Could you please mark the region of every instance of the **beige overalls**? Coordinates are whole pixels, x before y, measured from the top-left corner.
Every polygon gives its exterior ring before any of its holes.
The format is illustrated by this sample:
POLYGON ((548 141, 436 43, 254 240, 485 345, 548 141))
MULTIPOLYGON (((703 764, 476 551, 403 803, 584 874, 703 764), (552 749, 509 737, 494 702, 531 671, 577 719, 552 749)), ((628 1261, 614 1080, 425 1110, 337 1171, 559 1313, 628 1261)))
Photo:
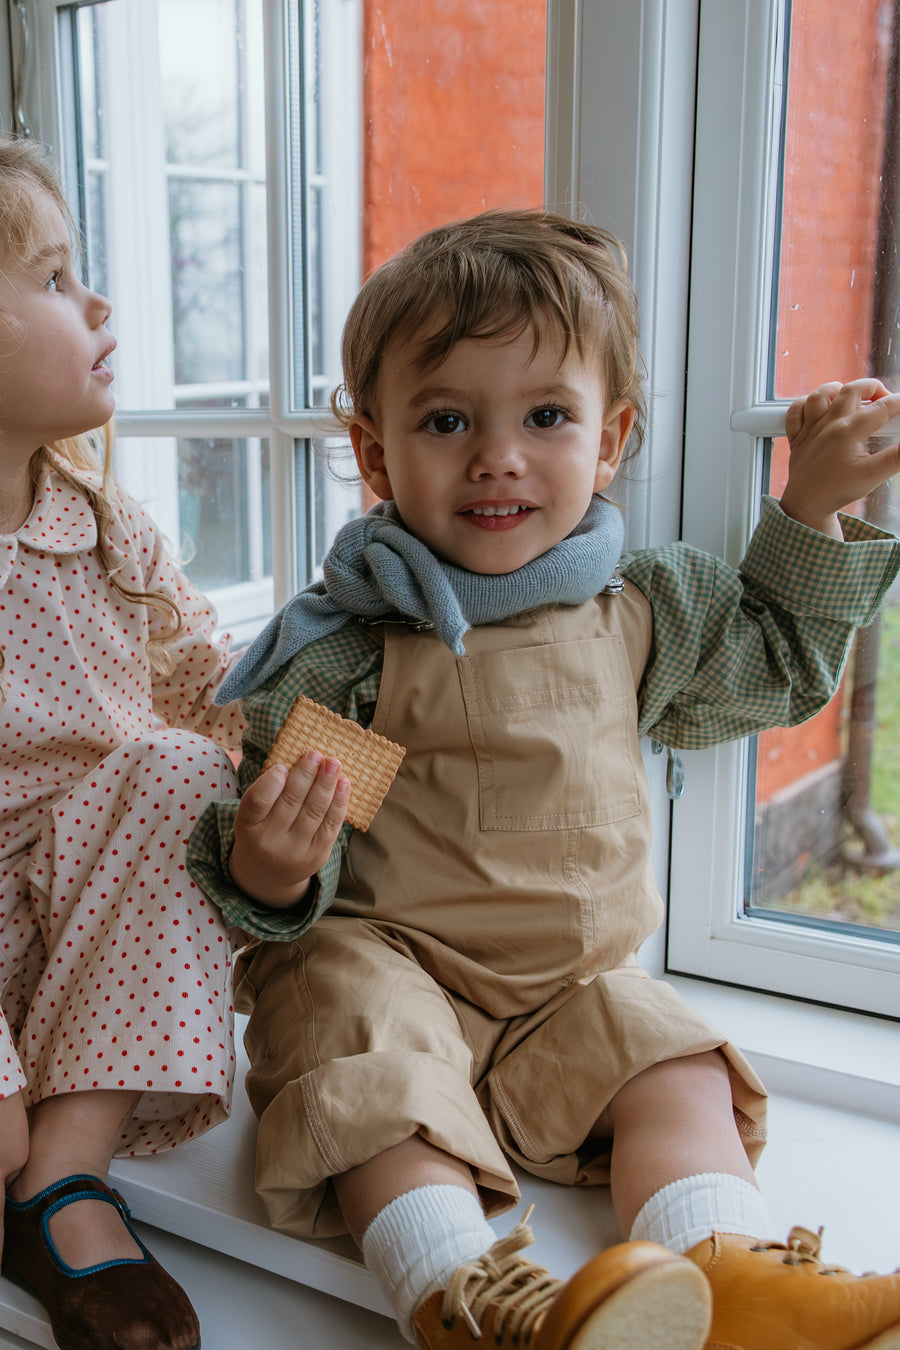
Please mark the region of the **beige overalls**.
POLYGON ((246 963, 238 1004, 248 1011, 249 1094, 260 1119, 257 1183, 274 1227, 301 1235, 327 1236, 346 1231, 328 1179, 417 1133, 471 1166, 489 1215, 510 1207, 519 1195, 507 1158, 538 1175, 569 1184, 607 1182, 610 1140, 588 1139, 593 1125, 622 1084, 653 1063, 722 1046, 730 1064, 736 1118, 748 1155, 755 1160, 764 1142, 765 1092, 746 1060, 663 982, 650 979, 636 964, 635 951, 660 923, 664 913, 649 864, 651 818, 637 731, 636 691, 649 656, 653 616, 642 594, 628 582, 624 593, 572 607, 549 607, 466 634, 466 657, 456 657, 434 632, 385 624, 384 670, 373 728, 407 747, 401 769, 368 833, 352 834, 334 907, 296 942, 262 944, 246 963))

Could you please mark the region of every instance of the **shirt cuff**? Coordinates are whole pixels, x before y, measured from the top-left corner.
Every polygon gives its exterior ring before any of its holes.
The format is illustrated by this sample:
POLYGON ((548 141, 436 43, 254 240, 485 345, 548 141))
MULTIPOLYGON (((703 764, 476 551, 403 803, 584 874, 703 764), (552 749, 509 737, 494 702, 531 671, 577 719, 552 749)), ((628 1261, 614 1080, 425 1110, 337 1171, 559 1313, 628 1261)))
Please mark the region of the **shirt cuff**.
POLYGON ((841 514, 840 519, 845 538, 838 541, 787 516, 773 497, 763 497, 760 521, 739 569, 759 592, 775 599, 797 613, 809 613, 857 627, 866 625, 874 618, 900 568, 900 540, 859 518, 841 514))

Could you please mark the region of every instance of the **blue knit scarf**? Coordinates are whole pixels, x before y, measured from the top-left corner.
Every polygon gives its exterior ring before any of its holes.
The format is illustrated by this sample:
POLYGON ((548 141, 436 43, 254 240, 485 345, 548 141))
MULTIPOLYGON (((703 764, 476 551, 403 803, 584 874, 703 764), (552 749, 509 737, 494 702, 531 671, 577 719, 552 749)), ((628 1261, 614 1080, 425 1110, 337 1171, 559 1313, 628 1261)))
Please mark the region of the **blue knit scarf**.
POLYGON ((616 506, 595 496, 577 529, 550 550, 513 572, 494 576, 473 572, 442 561, 404 527, 394 502, 382 502, 341 528, 323 564, 323 581, 315 583, 288 602, 250 646, 219 687, 215 702, 222 704, 252 692, 292 659, 303 647, 338 630, 352 618, 377 619, 399 614, 410 620, 432 624, 450 649, 463 656, 463 637, 470 627, 504 620, 512 615, 547 604, 577 605, 599 593, 609 581, 621 556, 623 537, 622 515, 616 506))

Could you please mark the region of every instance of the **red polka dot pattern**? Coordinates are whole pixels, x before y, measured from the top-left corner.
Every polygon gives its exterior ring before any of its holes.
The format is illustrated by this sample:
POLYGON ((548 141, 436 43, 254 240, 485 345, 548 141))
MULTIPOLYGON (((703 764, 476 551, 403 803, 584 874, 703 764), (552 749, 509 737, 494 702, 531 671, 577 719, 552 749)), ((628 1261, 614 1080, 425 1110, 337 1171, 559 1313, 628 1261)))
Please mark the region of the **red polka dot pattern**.
POLYGON ((125 601, 111 588, 95 550, 95 520, 84 498, 54 476, 42 482, 32 514, 17 535, 0 538, 0 617, 5 663, 0 721, 3 798, 0 812, 0 1097, 24 1089, 29 1105, 54 1093, 110 1087, 143 1092, 134 1116, 123 1129, 121 1152, 151 1152, 196 1135, 227 1114, 234 1066, 228 933, 218 912, 191 880, 185 865, 187 838, 209 801, 236 796, 236 775, 225 747, 238 748, 242 726, 237 708, 215 708, 212 694, 230 662, 227 645, 212 641, 215 613, 168 558, 164 541, 146 513, 125 497, 113 524, 107 550, 124 586, 144 592, 162 590, 177 602, 185 629, 172 648, 174 671, 164 676, 150 669, 146 640, 162 629, 166 617, 146 606, 125 601))

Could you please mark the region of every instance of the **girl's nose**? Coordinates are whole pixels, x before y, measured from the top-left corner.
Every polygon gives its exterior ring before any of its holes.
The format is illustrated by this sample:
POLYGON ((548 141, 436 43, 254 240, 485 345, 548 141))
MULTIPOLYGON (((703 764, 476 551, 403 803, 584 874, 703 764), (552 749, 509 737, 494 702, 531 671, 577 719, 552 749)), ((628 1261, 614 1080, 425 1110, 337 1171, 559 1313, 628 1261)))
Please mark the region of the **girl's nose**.
POLYGON ((110 316, 112 309, 110 300, 100 292, 89 291, 88 298, 88 309, 94 326, 99 327, 106 323, 110 316))

